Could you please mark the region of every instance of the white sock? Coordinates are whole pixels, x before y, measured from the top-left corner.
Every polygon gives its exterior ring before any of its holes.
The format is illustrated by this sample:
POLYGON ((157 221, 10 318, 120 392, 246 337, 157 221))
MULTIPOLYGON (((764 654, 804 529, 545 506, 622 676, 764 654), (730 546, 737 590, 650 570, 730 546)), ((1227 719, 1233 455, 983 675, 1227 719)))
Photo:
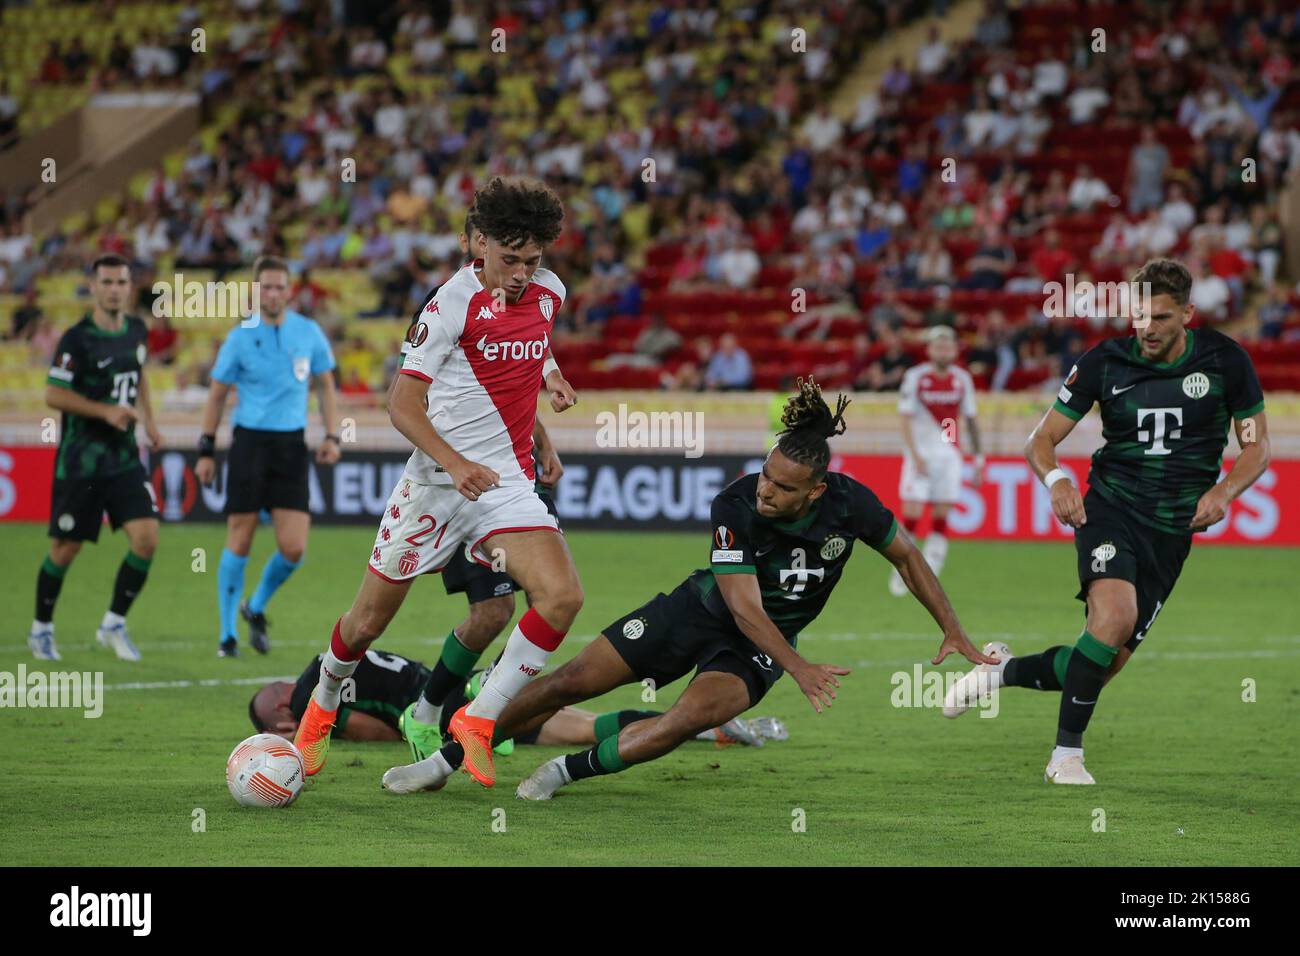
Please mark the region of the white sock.
POLYGON ((558 769, 565 784, 571 784, 573 781, 567 769, 567 762, 564 755, 555 758, 551 761, 558 769))
POLYGON ((417 701, 413 714, 414 719, 424 724, 435 724, 439 722, 441 717, 442 707, 429 702, 422 694, 417 701))
POLYGON ((451 776, 456 771, 446 760, 440 752, 435 752, 433 755, 413 765, 412 768, 429 775, 428 785, 451 776))
POLYGON ((330 650, 323 655, 320 668, 320 675, 314 696, 318 705, 328 712, 338 709, 341 698, 341 689, 345 680, 352 675, 359 663, 360 658, 350 661, 341 661, 330 650))
POLYGON ((1049 762, 1053 763, 1071 756, 1076 756, 1082 759, 1084 751, 1082 747, 1068 747, 1056 746, 1053 751, 1049 762))
POLYGON ((551 653, 529 641, 517 624, 510 637, 500 660, 483 684, 479 694, 466 708, 467 716, 482 717, 495 721, 511 699, 544 668, 551 653))
POLYGON ((923 554, 936 577, 939 576, 946 560, 948 545, 947 538, 943 535, 932 532, 927 538, 923 547, 923 554))
POLYGON ((41 622, 34 619, 31 628, 32 632, 41 632, 47 630, 53 632, 53 622, 41 622))
POLYGON ((116 614, 110 610, 105 612, 103 619, 101 623, 101 628, 107 629, 125 624, 125 617, 121 615, 116 614))

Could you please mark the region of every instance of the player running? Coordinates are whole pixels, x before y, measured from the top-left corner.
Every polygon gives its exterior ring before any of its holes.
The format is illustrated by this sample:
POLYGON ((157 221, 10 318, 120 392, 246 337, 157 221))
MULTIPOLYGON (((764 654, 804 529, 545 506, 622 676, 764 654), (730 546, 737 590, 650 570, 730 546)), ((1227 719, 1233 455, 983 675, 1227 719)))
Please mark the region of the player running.
MULTIPOLYGON (((958 353, 955 332, 948 326, 936 326, 927 332, 927 361, 907 370, 901 383, 898 404, 905 450, 900 486, 904 529, 913 535, 928 502, 931 508, 931 530, 922 550, 936 577, 940 575, 947 556, 947 514, 960 494, 962 458, 959 442, 958 418, 964 418, 975 467, 974 484, 981 483, 984 463, 976 419, 975 388, 970 373, 954 364, 958 353)), ((896 569, 889 579, 889 592, 898 597, 906 593, 906 586, 896 569)))
MULTIPOLYGON (((463 592, 469 605, 467 617, 445 636, 440 657, 417 698, 412 701, 404 721, 414 760, 424 759, 441 746, 446 718, 466 701, 450 706, 447 699, 465 682, 481 656, 514 616, 516 583, 506 572, 483 566, 458 549, 442 572, 442 582, 448 595, 463 592)), ((564 472, 560 458, 539 416, 534 426, 535 489, 558 522, 558 515, 550 493, 564 472)), ((464 232, 459 237, 462 253, 469 256, 466 265, 479 256, 469 254, 471 249, 479 250, 482 235, 467 214, 464 232)), ((402 356, 406 354, 422 320, 423 310, 416 312, 402 346, 402 356)), ((505 752, 505 743, 497 746, 497 752, 505 752)), ((436 294, 436 288, 426 298, 426 302, 436 294)))
MULTIPOLYGON (((797 635, 818 616, 840 578, 856 539, 879 551, 897 567, 910 588, 943 629, 944 638, 934 664, 956 651, 974 662, 993 662, 972 647, 935 576, 906 533, 899 535, 896 520, 869 489, 849 477, 827 471, 831 453, 826 439, 844 432, 844 397, 832 414, 815 382, 799 380, 800 393, 789 400, 781 418, 784 426, 760 473, 740 477, 714 499, 711 510, 713 533, 710 567, 691 574, 671 595, 660 595, 609 626, 574 659, 524 689, 498 719, 499 739, 524 733, 563 707, 598 696, 624 684, 650 680, 658 690, 696 668, 695 677, 666 714, 634 722, 586 751, 548 761, 518 787, 518 797, 548 800, 555 790, 576 780, 614 772, 661 757, 705 729, 723 725, 758 703, 787 669, 816 711, 831 705, 845 667, 810 663, 796 652, 797 635)), ((382 784, 396 794, 443 787, 460 762, 460 748, 453 742, 427 760, 387 771, 382 784)))
POLYGON ((226 477, 227 536, 218 571, 219 657, 235 657, 238 653, 236 614, 249 624, 249 644, 262 655, 269 651, 265 609, 273 595, 303 562, 310 523, 308 449, 305 441, 309 380, 317 389, 325 436, 314 457, 318 464, 332 465, 341 458, 334 375, 335 361, 327 338, 316 322, 287 307, 290 274, 283 260, 263 256, 254 265, 254 279, 258 284, 260 310, 229 332, 212 370, 210 390, 204 412, 195 475, 202 484, 211 484, 215 474, 215 437, 231 387, 239 391, 226 477), (270 511, 277 549, 266 564, 251 600, 243 601, 244 573, 261 510, 270 511))
POLYGON ((534 602, 509 637, 502 658, 478 697, 452 715, 448 731, 465 749, 467 770, 487 786, 494 780, 491 748, 495 722, 505 705, 540 671, 569 628, 583 601, 581 584, 556 520, 534 489, 533 437, 538 387, 544 380, 554 407, 569 407, 576 399, 549 356, 550 332, 566 291, 555 274, 539 266, 545 248, 560 235, 564 210, 557 196, 538 181, 494 178, 476 193, 471 213, 482 235, 483 258, 458 271, 427 304, 412 336, 390 403, 390 421, 416 448, 389 500, 361 588, 350 610, 338 620, 320 668, 319 682, 295 737, 310 776, 323 767, 344 681, 350 676, 367 647, 385 631, 418 574, 442 570, 462 546, 481 564, 504 566, 534 602))
POLYGON ((999 664, 977 668, 956 683, 945 697, 944 715, 955 718, 969 708, 979 696, 1006 685, 1061 692, 1056 744, 1045 770, 1045 779, 1057 784, 1094 784, 1083 762, 1083 738, 1103 686, 1118 673, 1145 637, 1174 588, 1195 534, 1224 519, 1228 505, 1265 472, 1270 455, 1262 389, 1248 354, 1239 344, 1212 328, 1187 329, 1195 311, 1189 301, 1192 279, 1184 265, 1167 258, 1148 261, 1134 276, 1135 287, 1149 289, 1149 314, 1136 307, 1138 335, 1105 340, 1082 356, 1026 445, 1026 458, 1050 492, 1056 518, 1074 528, 1080 586, 1077 598, 1086 602, 1086 625, 1073 647, 1055 646, 1034 655, 1013 658, 1006 644, 990 643, 983 650, 998 655, 999 664), (1055 449, 1096 402, 1100 404, 1104 445, 1093 454, 1086 498, 1058 465, 1055 449), (1230 421, 1242 450, 1227 477, 1218 479, 1230 421))
MULTIPOLYGON (((420 662, 390 652, 368 649, 352 676, 354 693, 341 703, 331 737, 355 742, 404 740, 412 707, 433 672, 420 662)), ((599 714, 576 708, 563 708, 537 729, 525 734, 516 741, 520 745, 565 746, 591 746, 634 721, 659 715, 658 711, 624 710, 599 714)), ((276 680, 261 687, 249 702, 249 716, 256 730, 289 737, 294 733, 318 681, 320 658, 319 654, 308 665, 296 683, 276 680)), ((697 740, 762 747, 768 739, 785 740, 789 734, 782 722, 769 716, 747 720, 736 719, 721 727, 708 729, 697 736, 697 740)), ((476 697, 486 672, 477 670, 457 683, 450 693, 440 722, 444 733, 455 710, 476 697)))
POLYGON ((54 638, 53 613, 66 573, 85 542, 97 542, 106 511, 113 530, 124 530, 129 549, 117 572, 111 602, 96 632, 97 641, 126 661, 139 661, 141 655, 127 632, 125 617, 146 580, 158 540, 159 523, 155 495, 140 461, 135 425, 142 421, 151 450, 160 450, 163 441, 154 421, 145 369, 147 325, 125 311, 133 290, 129 262, 118 254, 99 256, 91 267, 92 310, 61 336, 47 379, 46 404, 63 413, 52 490, 49 536, 54 539, 38 573, 35 616, 27 642, 36 659, 61 660, 54 638))

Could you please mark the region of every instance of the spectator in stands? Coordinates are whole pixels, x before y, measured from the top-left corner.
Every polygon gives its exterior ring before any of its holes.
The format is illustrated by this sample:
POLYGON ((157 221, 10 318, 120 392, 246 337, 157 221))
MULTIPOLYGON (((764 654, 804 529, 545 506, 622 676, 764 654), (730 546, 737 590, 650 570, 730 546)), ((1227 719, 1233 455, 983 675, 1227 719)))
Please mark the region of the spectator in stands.
POLYGON ((1145 218, 1136 227, 1134 237, 1141 258, 1150 258, 1163 256, 1171 251, 1178 242, 1177 232, 1160 215, 1159 210, 1152 209, 1145 218))
POLYGON ((979 324, 967 360, 968 368, 972 375, 989 375, 991 391, 1002 391, 1016 366, 1016 357, 1013 345, 1013 335, 1007 323, 1004 313, 999 309, 992 309, 979 324))
POLYGON ((1023 198, 1017 207, 1007 219, 1006 230, 1012 238, 1027 238, 1035 235, 1049 223, 1049 217, 1043 213, 1038 192, 1029 191, 1023 198))
POLYGON ((1196 209, 1188 200, 1184 184, 1175 182, 1170 184, 1166 200, 1160 211, 1160 216, 1163 221, 1175 230, 1178 235, 1182 235, 1196 223, 1196 209))
POLYGON ((1083 336, 1073 325, 1072 321, 1063 312, 1050 318, 1044 332, 1043 338, 1048 355, 1053 358, 1055 365, 1047 383, 1054 387, 1069 374, 1070 369, 1075 365, 1085 350, 1083 336))
POLYGON ((1259 270, 1260 282, 1266 288, 1272 288, 1281 258, 1283 237, 1281 228, 1276 214, 1268 203, 1261 202, 1252 206, 1250 214, 1252 233, 1248 255, 1259 270))
POLYGON ((724 333, 719 340, 718 349, 709 360, 704 377, 706 388, 713 390, 747 390, 753 385, 753 370, 749 355, 739 344, 735 335, 731 333, 724 333))
POLYGON ((1159 207, 1164 195, 1164 175, 1169 162, 1169 152, 1157 138, 1155 128, 1150 125, 1142 125, 1139 144, 1135 145, 1130 154, 1128 178, 1129 211, 1134 214, 1159 207))
POLYGON ((855 377, 854 387, 875 391, 896 391, 899 387, 904 374, 914 363, 912 359, 904 349, 902 338, 887 327, 881 327, 879 333, 879 343, 885 346, 885 351, 867 365, 865 371, 855 377))
POLYGON ((1064 282, 1065 275, 1074 262, 1073 254, 1061 245, 1060 232, 1055 228, 1049 228, 1036 246, 1030 256, 1030 263, 1037 277, 1042 283, 1055 282, 1064 282))
POLYGON ((1190 301, 1195 308, 1196 314, 1208 322, 1217 323, 1227 319, 1232 298, 1231 289, 1226 281, 1209 270, 1203 258, 1199 255, 1192 255, 1187 260, 1188 268, 1193 278, 1190 301))
POLYGON ((1098 66, 1085 71, 1076 81, 1073 91, 1068 95, 1066 101, 1071 123, 1075 125, 1090 125, 1096 121, 1101 110, 1110 104, 1110 95, 1106 89, 1103 74, 1098 66))
POLYGON ((742 234, 732 238, 726 248, 715 256, 710 258, 707 273, 710 280, 721 283, 733 289, 739 289, 751 287, 761 268, 761 261, 756 253, 748 236, 742 234))
POLYGON ((840 143, 844 132, 843 122, 830 112, 829 103, 823 102, 814 113, 807 117, 800 129, 814 154, 825 153, 840 143))
POLYGON ((896 286, 890 282, 881 282, 878 287, 881 294, 880 300, 872 309, 869 315, 870 324, 876 335, 882 336, 881 327, 897 334, 905 324, 920 324, 923 320, 923 313, 901 301, 896 286))
POLYGON ((904 67, 902 59, 895 57, 889 68, 881 78, 881 90, 887 96, 893 98, 902 98, 910 91, 912 84, 911 74, 904 67))
POLYGON ((938 78, 947 68, 951 54, 948 45, 942 38, 940 29, 937 25, 933 25, 928 29, 927 40, 917 51, 917 73, 922 77, 923 81, 930 81, 938 78))
POLYGON ((8 76, 0 76, 0 145, 17 132, 18 124, 19 103, 17 98, 10 91, 8 76))
POLYGON ((44 313, 37 301, 37 290, 32 285, 24 295, 23 303, 14 310, 11 319, 11 329, 8 338, 13 341, 30 339, 44 317, 44 313))
POLYGON ((974 290, 1002 290, 1007 276, 1015 264, 1015 252, 997 226, 990 225, 985 228, 981 244, 966 265, 967 275, 957 283, 958 288, 974 290))
POLYGON ((705 388, 705 377, 703 369, 707 368, 714 353, 713 343, 705 336, 700 336, 693 343, 694 355, 683 363, 674 371, 665 371, 660 378, 661 387, 667 390, 700 391, 705 388))
POLYGON ((152 318, 147 336, 147 348, 150 359, 161 364, 170 365, 175 361, 179 348, 179 334, 164 311, 160 309, 152 318))
POLYGON ((1260 305, 1258 312, 1260 338, 1269 341, 1277 341, 1281 336, 1283 328, 1291 313, 1291 309, 1288 302, 1288 292, 1286 283, 1279 282, 1268 285, 1266 301, 1260 305))
POLYGON ((1000 0, 985 0, 984 14, 977 23, 974 35, 975 42, 986 48, 993 49, 1006 45, 1011 39, 1011 25, 1005 9, 1005 3, 1000 0))
POLYGON ((618 353, 606 357, 606 367, 611 368, 626 366, 645 368, 653 368, 658 366, 670 355, 678 350, 683 342, 682 336, 668 325, 663 314, 658 311, 651 316, 650 323, 638 334, 632 353, 618 353))
POLYGON ((46 315, 36 321, 34 331, 28 336, 29 351, 31 364, 39 366, 43 365, 48 366, 52 360, 54 351, 60 339, 60 332, 55 326, 52 319, 46 315))
POLYGON ((1076 174, 1069 187, 1069 204, 1072 209, 1085 212, 1090 211, 1095 205, 1107 203, 1111 197, 1111 190, 1102 179, 1096 176, 1087 163, 1080 163, 1076 169, 1076 174))
POLYGON ((912 253, 910 265, 915 284, 919 289, 938 285, 951 286, 955 280, 951 256, 944 247, 941 237, 934 233, 928 233, 919 251, 912 253))

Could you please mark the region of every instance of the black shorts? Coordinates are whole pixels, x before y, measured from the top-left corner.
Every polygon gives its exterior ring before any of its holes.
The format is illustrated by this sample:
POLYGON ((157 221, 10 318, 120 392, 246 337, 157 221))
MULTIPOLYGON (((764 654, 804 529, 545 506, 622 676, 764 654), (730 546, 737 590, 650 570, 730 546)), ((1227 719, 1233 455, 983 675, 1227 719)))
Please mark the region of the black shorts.
MULTIPOLYGON (((467 557, 462 547, 441 572, 447 595, 465 592, 469 605, 493 598, 511 594, 521 589, 507 573, 493 570, 467 557)), ((539 493, 551 516, 559 517, 553 499, 548 493, 539 493)))
POLYGON ((303 431, 282 432, 248 429, 236 425, 227 458, 226 495, 225 514, 244 514, 279 508, 307 512, 309 501, 309 458, 303 431))
POLYGON ((782 669, 745 637, 733 620, 722 620, 710 614, 689 582, 683 582, 669 595, 661 593, 638 609, 612 623, 602 632, 639 680, 652 680, 656 689, 663 688, 695 668, 697 672, 718 671, 734 674, 742 679, 748 688, 751 708, 761 700, 783 673, 782 669))
POLYGON ((1138 612, 1134 630, 1125 645, 1131 651, 1136 650, 1173 590, 1191 546, 1192 535, 1163 532, 1135 520, 1124 508, 1113 503, 1091 488, 1083 500, 1088 522, 1074 532, 1081 589, 1076 598, 1086 602, 1088 583, 1095 579, 1112 578, 1128 581, 1135 586, 1138 612))
POLYGON ((159 518, 154 491, 142 466, 138 466, 113 476, 93 479, 55 479, 52 488, 49 536, 57 539, 95 542, 98 538, 104 514, 108 513, 112 528, 116 530, 125 522, 141 518, 159 518))

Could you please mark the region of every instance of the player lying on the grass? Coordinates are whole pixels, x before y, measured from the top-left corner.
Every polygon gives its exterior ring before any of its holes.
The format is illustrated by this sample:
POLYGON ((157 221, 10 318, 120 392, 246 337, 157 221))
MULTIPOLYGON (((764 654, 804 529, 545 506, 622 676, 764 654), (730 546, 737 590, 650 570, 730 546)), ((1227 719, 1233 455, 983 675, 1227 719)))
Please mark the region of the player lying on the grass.
POLYGON ((463 545, 479 563, 492 564, 484 547, 487 540, 534 603, 508 638, 502 660, 479 696, 452 716, 448 731, 466 750, 466 768, 485 784, 493 780, 492 744, 495 721, 506 704, 538 673, 565 636, 583 601, 581 583, 556 521, 535 491, 532 443, 538 391, 544 381, 557 410, 577 401, 549 355, 550 332, 566 291, 556 274, 539 267, 544 249, 560 235, 564 209, 554 193, 537 181, 494 178, 476 193, 472 209, 484 257, 456 273, 425 306, 391 395, 390 420, 416 449, 387 504, 361 588, 349 611, 336 622, 317 686, 295 736, 308 776, 317 773, 325 762, 343 681, 352 674, 367 647, 385 631, 417 576, 442 569, 463 545))
POLYGON ((946 695, 944 714, 958 717, 981 695, 1006 685, 1061 692, 1056 742, 1044 778, 1058 784, 1094 784, 1083 762, 1083 737, 1103 687, 1121 669, 1146 636, 1177 581, 1195 534, 1224 519, 1228 505, 1265 472, 1270 455, 1262 389, 1249 356, 1237 342, 1210 328, 1187 329, 1195 311, 1189 300, 1193 277, 1182 264, 1166 258, 1147 262, 1134 276, 1134 283, 1149 283, 1149 314, 1135 314, 1136 336, 1108 339, 1084 354, 1068 376, 1055 402, 1026 442, 1026 458, 1049 491, 1057 519, 1074 528, 1080 586, 1077 598, 1086 602, 1086 627, 1072 648, 1058 645, 1036 654, 1013 658, 1006 644, 990 643, 983 649, 998 656, 999 664, 978 667, 956 683, 946 695), (1093 454, 1086 498, 1059 467, 1055 449, 1096 403, 1100 405, 1104 445, 1093 454), (1230 422, 1242 450, 1227 477, 1218 480, 1230 422))
MULTIPOLYGON (((907 370, 900 387, 898 404, 905 450, 899 490, 904 528, 912 534, 929 503, 931 510, 931 531, 921 549, 937 578, 942 572, 948 549, 946 520, 949 510, 956 503, 961 489, 962 453, 957 436, 966 434, 974 460, 974 486, 982 481, 983 460, 976 417, 975 388, 969 372, 954 364, 959 353, 955 333, 950 326, 937 326, 927 331, 927 361, 907 370), (958 430, 958 420, 964 418, 965 426, 958 430)), ((907 590, 898 572, 890 571, 889 593, 901 597, 907 590)))
MULTIPOLYGON (((547 800, 556 789, 577 779, 613 772, 663 756, 704 729, 722 725, 757 704, 787 669, 817 712, 831 704, 845 667, 807 662, 795 649, 796 638, 824 608, 857 539, 882 552, 944 631, 936 664, 955 651, 975 662, 993 662, 972 647, 931 568, 871 490, 845 475, 826 471, 831 457, 827 439, 843 432, 844 397, 832 413, 813 380, 799 380, 800 393, 789 400, 782 416, 784 427, 760 474, 745 475, 723 490, 712 502, 713 538, 709 568, 694 572, 670 595, 661 594, 608 627, 574 659, 523 689, 497 720, 499 740, 525 733, 560 709, 632 682, 648 681, 661 689, 696 668, 694 679, 664 715, 634 722, 589 750, 547 762, 519 786, 519 797, 547 800)), ((382 783, 398 794, 442 787, 462 760, 460 748, 454 741, 426 760, 387 771, 382 783)))
MULTIPOLYGON (((411 712, 432 672, 424 664, 394 653, 368 649, 353 675, 352 692, 344 696, 331 737, 353 741, 394 741, 405 738, 404 729, 410 725, 411 712)), ((545 723, 518 738, 514 743, 559 746, 591 746, 636 720, 659 715, 657 711, 626 710, 598 713, 571 707, 560 710, 545 723)), ((319 676, 320 655, 308 664, 296 683, 277 681, 266 684, 250 699, 249 716, 258 732, 276 733, 289 738, 294 734, 319 676)), ((766 739, 784 740, 789 736, 782 722, 769 716, 749 719, 738 718, 721 727, 705 730, 696 737, 700 740, 762 747, 766 739)), ((447 697, 440 728, 444 734, 452 713, 477 696, 485 672, 476 671, 458 682, 447 697)))
POLYGON ((160 450, 163 441, 154 421, 145 369, 147 326, 127 310, 133 290, 128 260, 111 253, 94 260, 89 281, 93 309, 63 334, 56 348, 45 391, 46 404, 62 413, 52 490, 49 529, 52 545, 37 574, 35 617, 28 635, 29 648, 37 659, 60 660, 54 638, 53 613, 66 573, 85 542, 97 542, 106 512, 114 530, 123 529, 129 550, 117 571, 110 604, 95 634, 99 644, 112 648, 119 660, 138 661, 141 655, 127 633, 126 614, 146 581, 158 540, 159 521, 154 491, 142 466, 135 427, 139 420, 153 451, 160 450))

